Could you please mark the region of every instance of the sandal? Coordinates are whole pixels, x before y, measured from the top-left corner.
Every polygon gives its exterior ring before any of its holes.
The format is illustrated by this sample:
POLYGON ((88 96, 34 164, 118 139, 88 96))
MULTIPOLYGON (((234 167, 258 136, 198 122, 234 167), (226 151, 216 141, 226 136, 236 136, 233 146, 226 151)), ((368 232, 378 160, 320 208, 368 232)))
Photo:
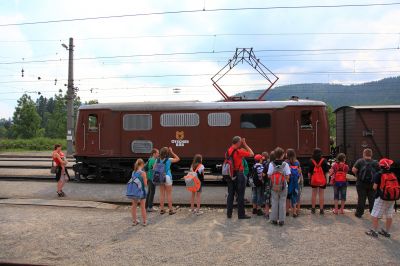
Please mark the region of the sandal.
POLYGON ((338 213, 338 210, 334 209, 336 210, 333 210, 333 214, 338 215, 339 211, 338 213))
POLYGON ((143 222, 142 225, 144 227, 148 226, 147 225, 147 222, 143 222))
POLYGON ((64 197, 64 195, 62 191, 57 191, 58 198, 59 197, 64 197))
POLYGON ((169 215, 177 214, 176 213, 176 211, 171 209, 170 211, 169 209, 169 215))
POLYGON ((165 214, 165 210, 160 210, 160 214, 162 215, 165 214))
POLYGON ((391 236, 391 234, 386 231, 382 228, 381 231, 378 232, 379 234, 385 237, 390 238, 391 236))
POLYGON ((133 221, 132 224, 132 226, 135 226, 139 224, 139 221, 135 220, 137 221, 133 221))
POLYGON ((368 231, 364 233, 372 237, 377 238, 378 237, 378 233, 372 229, 371 229, 368 231))

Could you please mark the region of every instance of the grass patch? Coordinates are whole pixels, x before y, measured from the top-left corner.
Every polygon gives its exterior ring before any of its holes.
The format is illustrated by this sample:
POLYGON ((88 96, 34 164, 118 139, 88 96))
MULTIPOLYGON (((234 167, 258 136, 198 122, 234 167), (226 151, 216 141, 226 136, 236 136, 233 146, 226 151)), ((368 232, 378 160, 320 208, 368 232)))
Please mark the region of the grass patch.
POLYGON ((25 139, 0 139, 0 151, 49 151, 54 150, 54 144, 58 143, 62 145, 64 147, 66 147, 66 139, 55 139, 40 137, 41 138, 25 139))

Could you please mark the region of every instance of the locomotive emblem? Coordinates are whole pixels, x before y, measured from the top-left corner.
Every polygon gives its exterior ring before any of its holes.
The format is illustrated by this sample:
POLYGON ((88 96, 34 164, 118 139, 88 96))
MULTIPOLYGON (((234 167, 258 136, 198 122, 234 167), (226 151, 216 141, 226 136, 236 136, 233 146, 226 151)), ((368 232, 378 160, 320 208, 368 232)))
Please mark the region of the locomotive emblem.
POLYGON ((183 140, 184 138, 184 131, 176 131, 176 139, 179 140, 183 140))
POLYGON ((175 139, 176 137, 176 139, 171 140, 171 143, 176 145, 176 147, 182 147, 189 143, 189 140, 185 140, 184 137, 184 131, 176 131, 175 139))

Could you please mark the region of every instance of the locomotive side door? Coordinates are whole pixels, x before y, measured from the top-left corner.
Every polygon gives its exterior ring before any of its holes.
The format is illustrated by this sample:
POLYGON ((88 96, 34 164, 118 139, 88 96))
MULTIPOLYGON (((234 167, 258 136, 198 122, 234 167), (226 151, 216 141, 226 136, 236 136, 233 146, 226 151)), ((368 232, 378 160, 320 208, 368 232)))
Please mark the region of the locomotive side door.
POLYGON ((314 149, 319 144, 316 142, 317 138, 318 126, 318 112, 314 111, 310 109, 304 109, 297 113, 296 121, 297 133, 297 149, 299 154, 304 155, 311 155, 314 149))
POLYGON ((87 153, 90 154, 98 154, 100 150, 100 146, 101 142, 100 138, 101 128, 101 120, 102 116, 101 113, 97 112, 95 113, 88 113, 85 123, 87 125, 85 129, 85 133, 84 146, 86 146, 87 153))

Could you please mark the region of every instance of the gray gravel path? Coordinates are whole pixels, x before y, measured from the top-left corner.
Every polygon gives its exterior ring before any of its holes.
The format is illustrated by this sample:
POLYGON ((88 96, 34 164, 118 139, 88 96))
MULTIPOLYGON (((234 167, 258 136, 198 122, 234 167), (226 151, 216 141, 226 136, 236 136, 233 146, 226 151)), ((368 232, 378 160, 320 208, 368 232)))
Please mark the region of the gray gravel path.
POLYGON ((286 226, 278 227, 266 223, 264 219, 259 217, 244 221, 226 219, 223 209, 206 209, 202 216, 192 216, 185 207, 173 216, 151 213, 148 227, 132 227, 128 206, 113 210, 66 208, 28 206, 0 205, 0 262, 9 262, 70 265, 157 265, 161 264, 172 265, 230 265, 234 264, 253 265, 400 265, 400 215, 396 214, 392 239, 372 239, 363 233, 370 226, 369 215, 361 220, 354 217, 349 210, 345 215, 335 216, 328 212, 324 217, 318 215, 312 215, 306 210, 298 219, 288 218, 286 226))

